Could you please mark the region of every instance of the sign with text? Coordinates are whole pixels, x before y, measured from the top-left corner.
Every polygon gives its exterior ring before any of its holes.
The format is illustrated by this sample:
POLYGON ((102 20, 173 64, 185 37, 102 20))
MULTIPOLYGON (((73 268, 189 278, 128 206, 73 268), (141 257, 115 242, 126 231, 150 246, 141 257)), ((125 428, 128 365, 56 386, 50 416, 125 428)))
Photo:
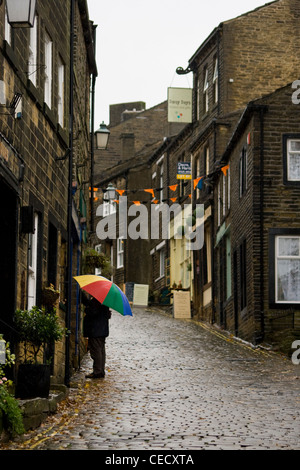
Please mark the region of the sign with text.
POLYGON ((134 283, 133 300, 133 305, 136 306, 148 306, 149 289, 149 285, 135 284, 134 283))
POLYGON ((177 179, 180 180, 191 180, 192 178, 192 173, 191 162, 178 162, 177 167, 177 179))
POLYGON ((168 122, 187 123, 192 123, 192 89, 188 88, 168 88, 168 122))
POLYGON ((183 319, 190 319, 191 317, 191 309, 190 292, 188 291, 174 291, 173 296, 173 312, 174 318, 183 319))

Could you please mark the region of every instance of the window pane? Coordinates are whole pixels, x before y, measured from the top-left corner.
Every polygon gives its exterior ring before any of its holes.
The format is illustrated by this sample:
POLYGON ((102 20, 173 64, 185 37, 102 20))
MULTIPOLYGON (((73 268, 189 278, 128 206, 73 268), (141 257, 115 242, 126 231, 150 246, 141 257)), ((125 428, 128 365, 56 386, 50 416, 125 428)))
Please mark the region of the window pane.
POLYGON ((299 256, 300 254, 299 245, 300 239, 298 238, 279 238, 278 249, 278 256, 299 256))
POLYGON ((300 153, 296 153, 294 154, 289 154, 289 180, 300 180, 300 153))
POLYGON ((300 302, 300 260, 278 260, 277 265, 277 301, 300 302))
POLYGON ((289 141, 290 145, 290 150, 293 151, 300 151, 300 140, 291 140, 289 141))

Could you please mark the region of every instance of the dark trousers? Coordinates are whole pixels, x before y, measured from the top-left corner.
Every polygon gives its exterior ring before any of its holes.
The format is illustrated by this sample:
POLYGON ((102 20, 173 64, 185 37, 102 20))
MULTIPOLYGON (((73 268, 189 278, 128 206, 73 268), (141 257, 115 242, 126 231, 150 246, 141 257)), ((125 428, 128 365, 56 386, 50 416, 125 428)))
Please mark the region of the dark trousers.
POLYGON ((96 374, 100 374, 105 375, 105 362, 106 358, 105 345, 105 337, 99 337, 97 338, 89 338, 88 343, 88 345, 90 352, 91 357, 93 361, 93 373, 96 374))

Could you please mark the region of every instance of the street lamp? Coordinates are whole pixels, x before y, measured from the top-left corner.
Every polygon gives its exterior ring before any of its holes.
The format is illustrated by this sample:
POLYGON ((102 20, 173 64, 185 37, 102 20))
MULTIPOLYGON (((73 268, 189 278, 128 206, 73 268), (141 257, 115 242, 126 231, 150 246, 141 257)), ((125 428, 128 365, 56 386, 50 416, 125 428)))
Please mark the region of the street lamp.
POLYGON ((106 195, 105 200, 106 198, 109 202, 113 202, 115 200, 116 196, 115 197, 116 190, 112 183, 109 183, 107 188, 106 191, 106 195))
POLYGON ((96 141, 96 145, 97 149, 105 150, 107 147, 110 134, 110 132, 106 125, 105 125, 103 121, 101 125, 100 123, 100 127, 96 132, 95 130, 96 141))
POLYGON ((36 6, 36 0, 6 0, 7 14, 9 24, 13 27, 33 27, 34 23, 36 6))

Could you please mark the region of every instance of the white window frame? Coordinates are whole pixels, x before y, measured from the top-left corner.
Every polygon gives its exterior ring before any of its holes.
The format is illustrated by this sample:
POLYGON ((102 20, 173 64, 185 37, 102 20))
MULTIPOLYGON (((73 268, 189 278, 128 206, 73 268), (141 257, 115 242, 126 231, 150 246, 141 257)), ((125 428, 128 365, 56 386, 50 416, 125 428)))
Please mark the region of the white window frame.
POLYGON ((37 61, 38 63, 37 56, 37 42, 38 44, 37 35, 37 31, 38 33, 37 26, 37 17, 35 17, 34 25, 30 30, 29 50, 28 63, 28 77, 35 87, 37 86, 37 61))
POLYGON ((45 72, 44 95, 44 100, 50 109, 52 108, 52 71, 53 49, 53 43, 50 37, 46 32, 45 35, 45 72))
POLYGON ((65 90, 65 66, 60 56, 59 55, 58 62, 58 123, 62 126, 60 127, 64 127, 64 112, 65 90))
POLYGON ((11 44, 11 34, 12 28, 8 21, 8 18, 6 4, 5 6, 5 24, 4 29, 5 29, 4 33, 5 35, 5 39, 10 46, 11 44))
POLYGON ((104 199, 103 204, 103 217, 106 217, 113 214, 117 212, 117 203, 112 201, 105 201, 104 199))
POLYGON ((299 154, 300 155, 300 150, 291 150, 291 148, 290 147, 292 142, 298 142, 300 145, 300 139, 296 139, 290 138, 288 139, 287 140, 287 180, 289 181, 296 182, 300 182, 300 156, 299 157, 299 177, 296 178, 291 176, 290 163, 290 157, 293 155, 299 154))
POLYGON ((205 148, 205 167, 206 175, 209 175, 210 169, 210 153, 208 144, 205 148))
MULTIPOLYGON (((94 248, 96 252, 100 254, 102 252, 102 248, 101 244, 99 244, 94 247, 94 248)), ((100 268, 95 268, 95 275, 100 276, 102 271, 102 269, 100 268)))
POLYGON ((278 304, 300 304, 300 300, 279 300, 279 289, 278 280, 279 282, 278 275, 279 275, 278 270, 278 262, 283 260, 290 261, 298 261, 299 264, 298 271, 300 271, 300 236, 290 235, 279 235, 275 237, 275 302, 278 304), (283 255, 279 254, 279 243, 281 239, 293 239, 298 240, 299 249, 297 255, 283 255))
POLYGON ((208 77, 209 71, 208 73, 208 68, 205 69, 204 84, 203 90, 204 100, 204 113, 207 113, 209 109, 209 99, 208 95, 209 81, 208 77))
POLYGON ((219 98, 218 93, 218 58, 215 58, 214 67, 213 83, 214 89, 214 101, 215 105, 217 103, 219 98))
POLYGON ((29 310, 36 305, 36 293, 37 273, 38 239, 38 222, 39 218, 37 212, 34 215, 34 233, 30 233, 28 237, 28 291, 27 306, 28 310, 29 310))
POLYGON ((165 265, 166 253, 164 248, 163 247, 160 251, 159 249, 159 257, 160 261, 159 266, 160 269, 159 273, 159 277, 161 278, 165 276, 165 265))
POLYGON ((117 269, 123 268, 124 266, 124 239, 125 238, 121 237, 117 239, 117 269))

